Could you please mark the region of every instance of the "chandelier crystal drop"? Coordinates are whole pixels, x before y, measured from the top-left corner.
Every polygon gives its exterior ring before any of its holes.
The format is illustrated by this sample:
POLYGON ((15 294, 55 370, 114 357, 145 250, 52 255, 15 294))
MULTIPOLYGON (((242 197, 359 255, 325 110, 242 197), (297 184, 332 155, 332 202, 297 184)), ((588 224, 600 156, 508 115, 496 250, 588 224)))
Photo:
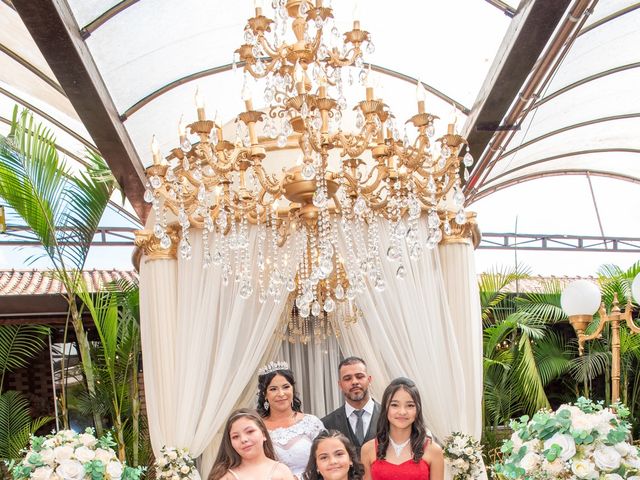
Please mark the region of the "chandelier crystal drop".
POLYGON ((466 222, 461 176, 473 162, 465 139, 455 132, 455 120, 443 135, 436 139, 436 116, 425 111, 426 90, 418 81, 416 113, 402 126, 371 85, 371 73, 362 56, 375 50, 370 34, 355 19, 352 30, 339 32, 328 0, 272 0, 272 15, 267 18, 259 4, 244 28, 244 43, 235 51, 233 65, 243 77, 244 110, 237 115, 232 135, 225 136, 220 122, 207 119, 201 95, 196 91, 197 120, 187 125, 180 119, 178 145, 166 156, 161 155, 155 136, 152 143, 153 163, 147 170, 148 184, 144 199, 153 205, 156 224, 152 230, 164 249, 172 246, 167 230, 168 211, 176 217, 180 235, 178 252, 184 259, 192 257, 192 229, 203 229, 204 267, 220 268, 223 282, 235 284, 242 299, 256 294, 261 302, 270 297, 279 299, 289 291, 296 319, 322 318, 354 300, 368 285, 383 292, 387 281, 383 262, 392 262, 391 275, 406 281, 408 263, 416 261, 426 249, 434 248, 451 229, 450 217, 458 224, 466 222), (298 162, 279 172, 272 166, 272 155, 295 149, 298 162), (364 86, 362 99, 348 107, 345 91, 355 81, 364 86), (255 109, 251 95, 255 83, 261 89, 263 109, 255 109), (347 127, 353 122, 349 109, 354 108, 355 130, 347 127))

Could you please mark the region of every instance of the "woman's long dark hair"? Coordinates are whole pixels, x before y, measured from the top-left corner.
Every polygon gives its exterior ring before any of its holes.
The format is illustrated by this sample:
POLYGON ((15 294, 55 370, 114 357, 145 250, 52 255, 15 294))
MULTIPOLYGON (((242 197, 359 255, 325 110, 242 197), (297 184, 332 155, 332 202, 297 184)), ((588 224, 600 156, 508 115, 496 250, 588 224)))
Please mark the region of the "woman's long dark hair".
POLYGON ((389 441, 390 424, 388 418, 388 412, 391 401, 396 392, 401 389, 405 391, 410 395, 416 406, 416 417, 412 425, 410 439, 413 461, 418 463, 423 456, 425 443, 428 437, 422 413, 422 407, 420 395, 415 383, 411 380, 405 377, 401 377, 393 380, 385 389, 382 399, 381 410, 377 426, 377 438, 378 444, 376 454, 377 459, 385 459, 389 441))
POLYGON ((302 480, 320 480, 323 478, 319 473, 316 458, 317 450, 319 443, 323 440, 331 438, 335 438, 341 441, 350 458, 352 465, 349 469, 348 476, 348 480, 362 480, 364 473, 364 466, 359 462, 354 445, 351 442, 345 435, 338 431, 334 430, 323 430, 314 439, 311 447, 309 460, 305 471, 302 476, 302 480))
POLYGON ((233 447, 230 437, 230 430, 235 422, 241 418, 247 418, 253 421, 263 434, 266 440, 263 445, 264 452, 267 457, 273 460, 277 460, 274 448, 268 431, 262 419, 254 410, 248 409, 240 409, 233 412, 229 417, 226 423, 217 456, 210 474, 207 480, 219 480, 231 469, 239 466, 242 462, 242 458, 233 447))
POLYGON ((298 397, 296 392, 294 376, 292 371, 288 369, 281 370, 277 370, 258 376, 258 389, 257 410, 261 417, 265 418, 270 415, 270 410, 264 409, 264 404, 266 400, 266 391, 274 377, 277 375, 283 376, 292 387, 293 391, 293 395, 292 408, 294 412, 302 412, 302 402, 298 397))

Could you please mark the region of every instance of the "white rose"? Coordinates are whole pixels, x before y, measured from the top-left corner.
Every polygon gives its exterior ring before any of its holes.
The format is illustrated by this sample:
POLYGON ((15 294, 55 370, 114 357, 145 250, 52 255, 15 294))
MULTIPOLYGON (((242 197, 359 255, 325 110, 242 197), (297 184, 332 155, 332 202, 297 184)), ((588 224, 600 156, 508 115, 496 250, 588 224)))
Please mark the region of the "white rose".
POLYGON ((464 453, 468 456, 469 456, 473 455, 474 451, 472 447, 467 447, 464 449, 464 453))
POLYGON ((593 456, 596 466, 601 470, 606 471, 610 471, 615 470, 620 467, 621 459, 621 455, 617 452, 615 448, 608 446, 602 445, 597 447, 595 451, 593 456))
POLYGON ((83 465, 79 462, 75 460, 62 460, 56 470, 56 473, 64 480, 82 480, 85 474, 83 465))
POLYGON ((53 473, 53 469, 49 467, 39 467, 34 470, 31 474, 30 479, 33 480, 50 480, 53 473))
POLYGON ((572 458, 576 453, 576 447, 574 439, 571 435, 556 433, 549 439, 544 442, 544 450, 550 449, 552 445, 556 444, 561 447, 561 451, 559 457, 563 461, 567 461, 572 458))
POLYGON ((172 451, 167 452, 167 455, 170 460, 176 460, 177 458, 177 453, 175 451, 171 450, 172 451))
POLYGON ((453 466, 457 469, 461 471, 465 470, 468 468, 468 464, 467 463, 464 459, 458 458, 453 462, 453 466))
POLYGON ((56 442, 55 438, 49 438, 43 442, 43 448, 53 448, 56 446, 56 442))
POLYGON ((586 479, 590 479, 597 478, 598 475, 595 469, 595 465, 591 461, 585 460, 575 460, 572 464, 571 471, 579 478, 586 479))
POLYGON ((90 449, 85 446, 81 446, 75 450, 75 455, 78 460, 83 463, 86 463, 94 459, 96 455, 94 451, 90 449))
POLYGON ((97 444, 97 440, 93 435, 85 433, 83 433, 79 435, 79 439, 82 444, 86 447, 93 447, 97 444))
POLYGON ((157 464, 159 467, 163 467, 167 465, 168 462, 167 461, 164 457, 161 457, 158 461, 157 459, 157 464))
POLYGON ((175 476, 171 477, 171 480, 180 480, 180 477, 177 475, 173 475, 175 476))
POLYGON ((59 463, 64 460, 70 460, 74 452, 73 448, 69 446, 65 445, 63 446, 59 446, 54 448, 54 454, 55 460, 59 463))
POLYGON ((522 440, 519 436, 517 432, 514 432, 511 436, 510 440, 512 441, 514 451, 516 452, 520 449, 523 444, 522 440))
POLYGON ((532 452, 528 452, 523 457, 520 462, 520 467, 524 469, 526 473, 530 473, 539 466, 540 462, 540 458, 538 454, 532 452))
POLYGON ((635 448, 629 444, 625 442, 620 442, 613 445, 613 446, 620 455, 624 457, 635 452, 635 448))
POLYGON ((53 465, 55 458, 54 450, 51 448, 46 448, 40 451, 43 462, 51 466, 53 466, 53 465))
POLYGON ((623 477, 618 474, 613 473, 609 473, 604 475, 604 480, 624 480, 623 477))
POLYGON ((545 459, 542 464, 542 468, 553 477, 558 476, 565 468, 566 463, 557 457, 553 462, 549 462, 549 461, 545 459))
POLYGON ((633 454, 628 456, 624 459, 624 463, 627 468, 634 469, 640 469, 640 459, 635 455, 633 454))
POLYGON ((189 473, 190 469, 191 468, 187 465, 183 465, 180 470, 181 472, 181 473, 185 474, 189 473))
POLYGON ((527 452, 539 453, 542 447, 543 447, 543 443, 538 439, 535 439, 528 441, 523 444, 527 449, 527 452))
POLYGON ((640 480, 640 476, 631 476, 626 479, 628 480, 640 480))
POLYGON ((123 468, 122 464, 118 461, 110 461, 106 468, 106 472, 112 480, 119 480, 123 472, 123 468))
POLYGON ((111 460, 115 458, 115 453, 112 449, 107 450, 99 448, 95 450, 95 458, 96 460, 100 460, 103 464, 107 465, 111 460))

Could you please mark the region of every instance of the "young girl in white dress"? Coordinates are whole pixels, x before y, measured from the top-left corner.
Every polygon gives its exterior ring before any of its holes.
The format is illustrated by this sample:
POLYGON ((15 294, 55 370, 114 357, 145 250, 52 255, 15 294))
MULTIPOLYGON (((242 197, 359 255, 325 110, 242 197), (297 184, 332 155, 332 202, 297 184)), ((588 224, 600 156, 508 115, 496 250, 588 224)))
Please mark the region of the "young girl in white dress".
POLYGON ((292 473, 287 466, 277 461, 271 440, 263 421, 257 413, 248 409, 241 409, 232 413, 226 423, 219 451, 208 480, 294 480, 292 473))
POLYGON ((290 468, 295 477, 300 478, 305 469, 309 459, 312 441, 324 427, 321 421, 315 416, 302 413, 301 402, 295 391, 295 381, 292 372, 285 362, 276 362, 268 365, 259 371, 258 384, 258 413, 262 416, 270 435, 278 459, 290 468))

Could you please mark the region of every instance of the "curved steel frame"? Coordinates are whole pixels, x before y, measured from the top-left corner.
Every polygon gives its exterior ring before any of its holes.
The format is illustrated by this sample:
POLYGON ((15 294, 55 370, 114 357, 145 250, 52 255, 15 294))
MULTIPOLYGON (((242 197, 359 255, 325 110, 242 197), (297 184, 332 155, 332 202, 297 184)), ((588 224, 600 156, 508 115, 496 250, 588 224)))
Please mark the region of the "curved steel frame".
POLYGON ((4 53, 19 64, 24 67, 28 70, 46 83, 54 89, 59 93, 66 98, 66 94, 56 80, 53 79, 15 52, 4 45, 0 43, 0 52, 4 53))
POLYGON ((503 159, 516 152, 547 138, 572 130, 583 127, 610 121, 614 121, 632 118, 640 118, 640 113, 632 113, 628 114, 624 114, 598 118, 570 125, 544 134, 521 144, 502 154, 495 159, 491 164, 495 164, 503 159))
POLYGON ((566 175, 570 176, 581 175, 589 175, 614 179, 634 183, 640 185, 640 179, 631 176, 596 170, 569 169, 567 170, 554 170, 532 174, 510 180, 486 189, 477 192, 470 195, 468 201, 468 205, 496 192, 521 183, 542 178, 560 176, 566 175))
MULTIPOLYGON (((120 116, 121 121, 125 121, 138 111, 156 99, 175 88, 195 80, 206 77, 212 76, 232 70, 234 64, 228 64, 219 66, 193 73, 171 82, 159 88, 136 102, 124 112, 120 116)), ((374 64, 370 64, 371 70, 375 72, 390 76, 413 84, 417 83, 418 79, 390 69, 374 64)), ((470 109, 426 83, 422 83, 426 90, 446 102, 452 104, 463 113, 468 116, 470 109)), ((236 66, 240 67, 244 66, 244 62, 238 62, 236 66)))
POLYGON ((636 153, 640 154, 640 149, 626 148, 605 148, 601 149, 592 149, 568 152, 564 154, 560 154, 542 158, 519 166, 506 171, 490 179, 490 182, 494 182, 499 179, 511 174, 514 172, 539 164, 568 157, 582 155, 587 155, 599 153, 636 153))

